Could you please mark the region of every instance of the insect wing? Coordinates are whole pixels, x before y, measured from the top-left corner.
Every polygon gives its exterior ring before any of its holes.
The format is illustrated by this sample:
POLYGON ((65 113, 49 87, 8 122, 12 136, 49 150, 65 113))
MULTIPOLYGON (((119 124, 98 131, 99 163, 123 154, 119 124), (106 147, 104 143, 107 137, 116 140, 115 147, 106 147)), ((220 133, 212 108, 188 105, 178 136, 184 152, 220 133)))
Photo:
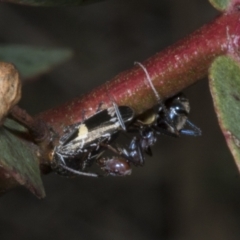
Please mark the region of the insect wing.
MULTIPOLYGON (((118 120, 114 107, 111 107, 107 109, 101 111, 89 118, 84 122, 88 129, 91 130, 98 128, 118 122, 118 120)), ((119 106, 118 109, 122 119, 124 123, 128 122, 132 120, 134 116, 134 110, 127 106, 119 106)))

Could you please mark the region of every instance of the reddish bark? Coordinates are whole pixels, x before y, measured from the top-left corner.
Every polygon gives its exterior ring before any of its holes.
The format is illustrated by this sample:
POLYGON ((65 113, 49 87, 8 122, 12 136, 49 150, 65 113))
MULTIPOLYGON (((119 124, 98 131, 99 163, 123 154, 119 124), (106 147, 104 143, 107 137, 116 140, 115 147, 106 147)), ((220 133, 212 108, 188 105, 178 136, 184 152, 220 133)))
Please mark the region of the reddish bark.
MULTIPOLYGON (((240 12, 236 10, 228 14, 223 14, 210 23, 207 24, 180 41, 151 57, 142 63, 147 69, 154 85, 159 93, 162 99, 168 98, 207 75, 209 66, 215 57, 227 53, 236 53, 239 47, 240 27, 240 12)), ((63 105, 39 114, 37 118, 43 119, 60 134, 65 126, 81 121, 82 115, 82 110, 86 111, 86 117, 94 114, 100 102, 104 102, 104 107, 110 106, 112 98, 119 105, 126 105, 132 107, 135 111, 138 114, 150 108, 155 104, 157 100, 147 81, 144 71, 138 66, 133 66, 133 68, 121 73, 109 81, 81 97, 71 100, 63 105)))

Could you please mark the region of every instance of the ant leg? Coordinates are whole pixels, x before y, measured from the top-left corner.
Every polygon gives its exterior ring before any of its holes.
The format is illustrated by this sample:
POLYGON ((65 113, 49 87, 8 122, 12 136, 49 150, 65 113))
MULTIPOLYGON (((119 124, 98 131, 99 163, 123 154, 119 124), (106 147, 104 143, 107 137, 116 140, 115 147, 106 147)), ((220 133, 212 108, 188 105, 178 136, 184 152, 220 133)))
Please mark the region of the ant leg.
POLYGON ((99 145, 107 149, 120 156, 122 156, 121 151, 120 151, 116 149, 110 145, 105 143, 99 143, 99 145))
MULTIPOLYGON (((144 155, 143 152, 143 148, 142 143, 140 138, 134 137, 130 143, 129 148, 129 152, 126 152, 128 151, 124 149, 124 153, 129 160, 131 162, 136 166, 143 166, 145 161, 144 155)), ((150 148, 149 145, 148 147, 150 148)))
POLYGON ((123 148, 117 148, 117 149, 108 144, 100 143, 101 146, 104 147, 118 155, 125 158, 128 161, 132 163, 137 166, 143 166, 145 161, 144 155, 143 154, 143 150, 139 139, 135 137, 134 137, 129 146, 127 150, 123 148))
POLYGON ((108 149, 117 154, 123 157, 129 162, 135 165, 136 166, 143 166, 145 161, 144 155, 140 140, 139 138, 134 137, 130 143, 130 144, 128 148, 129 149, 121 148, 116 149, 109 145, 107 147, 108 149))

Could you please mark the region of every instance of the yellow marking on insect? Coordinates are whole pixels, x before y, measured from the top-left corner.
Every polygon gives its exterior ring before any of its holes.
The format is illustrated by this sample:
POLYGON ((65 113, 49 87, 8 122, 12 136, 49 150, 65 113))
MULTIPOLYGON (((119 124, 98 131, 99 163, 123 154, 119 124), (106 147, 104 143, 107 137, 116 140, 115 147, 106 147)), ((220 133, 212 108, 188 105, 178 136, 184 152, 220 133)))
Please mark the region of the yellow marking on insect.
POLYGON ((88 134, 88 129, 85 124, 81 124, 79 127, 77 140, 78 139, 82 139, 87 138, 88 134))

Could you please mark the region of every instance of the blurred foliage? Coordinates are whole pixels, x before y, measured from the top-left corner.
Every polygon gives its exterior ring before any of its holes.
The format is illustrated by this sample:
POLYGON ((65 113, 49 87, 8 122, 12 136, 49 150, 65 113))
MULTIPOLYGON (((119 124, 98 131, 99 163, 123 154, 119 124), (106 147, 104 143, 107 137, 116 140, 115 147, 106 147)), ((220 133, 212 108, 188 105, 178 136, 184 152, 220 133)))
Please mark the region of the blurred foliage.
POLYGON ((217 10, 222 11, 226 10, 231 2, 234 2, 230 0, 209 0, 209 1, 217 10))
POLYGON ((10 62, 14 64, 20 72, 21 77, 25 79, 34 77, 50 70, 54 67, 69 59, 72 55, 72 51, 69 49, 58 49, 54 48, 36 47, 20 45, 0 45, 0 61, 10 62))
POLYGON ((0 191, 2 192, 7 190, 6 187, 6 180, 12 182, 12 178, 16 180, 20 185, 24 185, 26 187, 34 194, 39 198, 43 198, 45 195, 43 184, 41 179, 39 165, 37 155, 33 143, 27 141, 28 134, 26 129, 17 123, 12 120, 7 119, 4 124, 4 126, 0 128, 0 145, 1 159, 0 157, 1 172, 0 191))
POLYGON ((226 56, 221 56, 216 59, 213 63, 210 70, 210 83, 211 91, 214 102, 215 108, 221 128, 231 151, 239 168, 240 168, 240 127, 239 123, 240 101, 240 68, 239 63, 230 57, 226 56))
POLYGON ((89 4, 95 2, 100 1, 102 0, 2 0, 5 2, 9 2, 19 4, 34 6, 67 6, 82 5, 89 4))

